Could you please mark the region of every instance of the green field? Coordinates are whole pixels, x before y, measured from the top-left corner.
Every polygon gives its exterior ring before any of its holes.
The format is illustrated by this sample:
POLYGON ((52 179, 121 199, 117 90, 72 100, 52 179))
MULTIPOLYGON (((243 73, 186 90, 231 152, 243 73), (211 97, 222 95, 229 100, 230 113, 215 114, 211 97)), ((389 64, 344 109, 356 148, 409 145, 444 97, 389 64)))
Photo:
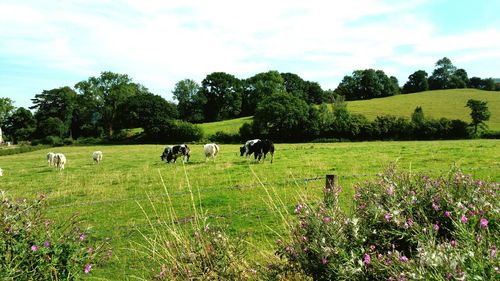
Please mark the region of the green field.
POLYGON ((237 133, 239 132, 239 128, 245 123, 250 123, 252 119, 251 115, 250 117, 245 117, 228 120, 221 121, 217 122, 213 122, 205 123, 198 124, 198 126, 202 128, 203 131, 205 136, 208 136, 213 135, 218 131, 222 131, 228 133, 237 133))
MULTIPOLYGON (((459 119, 468 123, 471 122, 470 113, 470 109, 465 106, 468 99, 474 99, 487 101, 491 117, 486 123, 492 131, 500 131, 500 92, 478 90, 476 89, 453 89, 451 90, 439 90, 374 99, 358 101, 351 101, 347 102, 349 111, 363 115, 372 121, 376 116, 385 115, 392 115, 410 117, 416 107, 421 106, 426 117, 437 119, 443 117, 450 119, 459 119)), ((229 133, 237 133, 239 129, 244 122, 251 122, 252 116, 222 121, 199 124, 206 136, 212 135, 217 131, 223 131, 229 133)))
POLYGON ((101 238, 109 237, 114 250, 114 258, 105 268, 96 268, 90 277, 118 280, 125 280, 134 274, 141 276, 147 267, 144 260, 134 255, 130 248, 133 242, 144 243, 138 230, 147 234, 151 232, 139 204, 154 221, 165 219, 167 198, 162 183, 162 178, 171 197, 173 206, 180 219, 192 216, 191 189, 197 205, 212 219, 228 225, 230 235, 245 234, 247 241, 256 248, 249 253, 271 252, 278 233, 284 233, 284 226, 278 215, 267 206, 269 199, 266 192, 279 196, 289 211, 293 210, 299 196, 307 197, 312 200, 321 196, 325 174, 337 174, 343 189, 341 200, 342 208, 347 210, 352 203, 353 184, 372 178, 392 161, 397 163, 401 169, 438 175, 445 174, 453 164, 475 177, 500 183, 500 140, 468 140, 463 141, 405 142, 375 142, 316 144, 276 144, 275 163, 254 163, 238 156, 238 145, 223 145, 216 163, 211 162, 205 163, 201 145, 192 145, 192 156, 189 164, 167 164, 159 161, 163 146, 157 145, 74 147, 53 148, 52 151, 65 153, 68 160, 65 171, 59 172, 47 166, 45 159, 48 149, 21 154, 0 157, 0 166, 4 171, 4 176, 0 178, 0 189, 6 190, 11 197, 34 197, 44 192, 48 199, 49 216, 62 221, 77 212, 92 229, 92 235, 101 238), (95 150, 103 150, 105 160, 99 165, 93 165, 90 154, 95 150), (153 211, 151 204, 155 206, 157 214, 153 211))
POLYGON ((424 92, 369 100, 348 102, 348 110, 352 112, 364 115, 369 119, 373 119, 379 115, 393 115, 410 117, 416 107, 421 106, 426 117, 435 118, 439 118, 444 117, 450 119, 459 119, 469 123, 471 121, 469 108, 465 106, 468 99, 473 99, 487 101, 491 117, 486 123, 492 130, 500 130, 500 92, 476 90, 477 89, 454 89, 452 90, 441 90, 424 92))

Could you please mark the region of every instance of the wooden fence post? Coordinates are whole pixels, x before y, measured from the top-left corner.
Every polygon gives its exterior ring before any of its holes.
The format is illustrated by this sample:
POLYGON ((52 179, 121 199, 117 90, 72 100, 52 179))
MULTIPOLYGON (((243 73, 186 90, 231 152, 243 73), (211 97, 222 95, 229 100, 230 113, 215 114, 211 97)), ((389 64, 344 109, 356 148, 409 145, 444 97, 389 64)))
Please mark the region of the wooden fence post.
POLYGON ((329 190, 328 189, 333 192, 335 187, 336 187, 338 182, 338 178, 337 175, 326 175, 326 177, 325 190, 329 190))

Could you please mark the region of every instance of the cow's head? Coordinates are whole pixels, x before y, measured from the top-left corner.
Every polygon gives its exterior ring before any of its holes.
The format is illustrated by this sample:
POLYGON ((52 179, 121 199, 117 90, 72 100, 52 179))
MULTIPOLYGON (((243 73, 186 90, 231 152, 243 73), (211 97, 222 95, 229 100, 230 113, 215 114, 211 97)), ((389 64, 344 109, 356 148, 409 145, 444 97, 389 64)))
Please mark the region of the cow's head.
POLYGON ((240 156, 244 156, 244 155, 246 151, 246 150, 245 146, 241 146, 243 147, 240 147, 240 156))

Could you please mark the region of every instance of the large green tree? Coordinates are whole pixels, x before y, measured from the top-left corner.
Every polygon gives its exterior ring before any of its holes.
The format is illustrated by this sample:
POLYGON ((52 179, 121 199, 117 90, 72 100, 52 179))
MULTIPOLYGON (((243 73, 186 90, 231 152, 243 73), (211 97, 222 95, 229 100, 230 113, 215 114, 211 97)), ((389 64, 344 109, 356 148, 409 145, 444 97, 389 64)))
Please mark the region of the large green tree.
POLYGON ((178 101, 177 107, 179 114, 180 119, 187 121, 196 123, 204 121, 204 107, 206 103, 206 97, 200 92, 201 86, 193 80, 189 79, 185 79, 176 83, 174 90, 172 91, 174 99, 178 101))
POLYGON ((445 89, 464 88, 468 85, 469 81, 467 73, 464 69, 458 69, 454 66, 449 58, 445 57, 436 62, 436 67, 431 75, 428 79, 429 87, 430 90, 445 89))
MULTIPOLYGON (((44 127, 40 125, 49 118, 56 118, 63 123, 61 126, 58 122, 57 126, 58 136, 61 135, 61 137, 68 136, 72 136, 72 123, 74 111, 77 105, 77 95, 75 91, 69 87, 64 87, 48 90, 44 90, 41 94, 37 94, 32 100, 33 105, 29 108, 36 110, 35 115, 38 124, 37 127, 37 137, 43 137, 49 135, 44 127)), ((50 124, 55 123, 51 121, 50 124)))
POLYGON ((414 93, 418 92, 427 91, 429 88, 428 79, 428 75, 426 71, 422 70, 417 70, 419 71, 416 71, 408 77, 408 80, 403 87, 403 93, 414 93))
POLYGON ((335 91, 338 94, 344 96, 348 100, 361 100, 382 97, 395 95, 399 93, 399 87, 397 79, 388 77, 382 70, 366 69, 364 70, 357 70, 353 72, 352 76, 345 76, 335 91))
POLYGON ((484 122, 490 119, 491 114, 487 106, 487 102, 479 100, 469 99, 467 102, 466 107, 470 107, 471 111, 470 115, 472 120, 471 125, 473 128, 473 132, 474 136, 477 136, 478 132, 478 128, 485 129, 487 128, 487 126, 484 122))
POLYGON ((302 79, 299 75, 292 73, 281 73, 282 78, 283 76, 286 92, 287 92, 300 98, 304 100, 309 104, 320 104, 323 102, 329 102, 330 96, 322 90, 321 86, 316 82, 309 81, 302 79))
POLYGON ((91 77, 84 81, 78 83, 74 86, 81 94, 94 99, 96 102, 96 106, 99 111, 100 118, 108 136, 112 136, 114 131, 114 127, 118 122, 117 118, 118 114, 118 109, 121 103, 125 102, 127 98, 142 92, 149 92, 143 85, 133 83, 131 78, 125 74, 120 74, 107 71, 101 73, 100 77, 91 77))
POLYGON ((6 97, 4 98, 0 98, 0 127, 2 127, 5 123, 7 119, 12 113, 15 108, 11 99, 6 97))
POLYGON ((26 141, 31 140, 34 133, 36 129, 36 121, 31 111, 28 110, 22 107, 16 109, 13 113, 7 120, 6 132, 15 144, 20 141, 26 141))
POLYGON ((276 141, 282 141, 299 140, 303 139, 305 133, 307 132, 309 116, 309 107, 306 102, 293 95, 286 93, 278 93, 265 98, 259 105, 256 110, 253 123, 253 131, 261 135, 267 136, 276 141))
POLYGON ((243 85, 242 81, 234 76, 223 72, 215 72, 208 75, 202 82, 201 92, 205 96, 206 100, 204 109, 205 117, 205 121, 209 121, 209 122, 234 118, 238 117, 240 115, 241 109, 243 85))
POLYGON ((284 83, 285 81, 278 71, 269 71, 267 72, 257 74, 252 77, 245 80, 245 87, 243 92, 242 101, 242 108, 241 115, 246 116, 253 115, 258 104, 266 97, 276 93, 283 93, 286 91, 284 83))

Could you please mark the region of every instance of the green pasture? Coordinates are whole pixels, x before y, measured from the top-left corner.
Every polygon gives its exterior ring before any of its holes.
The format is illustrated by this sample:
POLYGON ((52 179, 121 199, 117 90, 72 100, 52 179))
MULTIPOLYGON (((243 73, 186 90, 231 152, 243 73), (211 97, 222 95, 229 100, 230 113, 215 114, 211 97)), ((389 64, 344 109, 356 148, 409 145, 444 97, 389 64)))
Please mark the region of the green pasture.
POLYGON ((341 207, 347 211, 352 204, 353 184, 373 178, 391 162, 397 162, 399 169, 436 175, 444 175, 454 164, 475 177, 490 181, 500 182, 500 140, 467 140, 462 141, 404 142, 375 142, 316 144, 276 144, 275 162, 256 163, 239 156, 237 145, 222 145, 217 161, 205 163, 201 145, 191 145, 192 156, 190 162, 184 165, 180 160, 174 164, 162 163, 159 157, 163 149, 162 145, 102 146, 82 147, 62 147, 0 157, 0 166, 4 171, 4 176, 0 178, 0 189, 6 190, 11 197, 35 197, 42 193, 48 197, 48 216, 57 220, 64 220, 77 212, 91 230, 90 236, 101 238, 111 238, 114 254, 110 263, 92 272, 90 279, 127 280, 133 275, 142 276, 149 267, 146 261, 131 250, 135 243, 144 243, 140 231, 147 235, 152 232, 141 207, 154 224, 162 221, 168 213, 168 194, 179 221, 188 221, 193 214, 192 203, 213 222, 227 225, 230 235, 244 235, 249 243, 249 253, 258 259, 259 253, 271 253, 279 234, 285 234, 285 227, 281 218, 269 205, 271 201, 275 203, 283 202, 282 209, 292 213, 299 197, 314 200, 321 197, 326 174, 336 174, 343 189, 341 196, 341 207), (68 160, 65 170, 60 172, 47 166, 46 155, 50 151, 65 153, 68 160), (91 153, 96 150, 104 151, 104 161, 98 165, 92 164, 91 153))
MULTIPOLYGON (((401 116, 409 118, 417 106, 422 106, 425 117, 438 119, 444 117, 450 119, 458 119, 470 123, 471 121, 469 108, 465 107, 467 100, 472 99, 487 101, 489 110, 491 114, 490 120, 486 122, 490 129, 496 131, 500 131, 500 92, 479 90, 475 89, 453 89, 449 90, 438 90, 373 99, 369 100, 353 101, 347 102, 347 107, 350 112, 361 114, 372 120, 381 115, 390 115, 401 116)), ((217 122, 205 123, 199 125, 203 130, 206 136, 212 135, 217 131, 223 131, 227 133, 237 133, 240 127, 245 123, 250 123, 253 117, 245 117, 234 119, 221 121, 217 122)))
POLYGON ((245 123, 251 123, 253 117, 252 116, 248 116, 248 117, 237 118, 235 119, 227 120, 216 122, 202 123, 197 125, 203 130, 205 136, 208 136, 213 135, 218 131, 222 131, 226 133, 238 133, 241 126, 245 123))
POLYGON ((490 129, 495 130, 500 130, 500 92, 478 90, 476 89, 455 89, 451 90, 444 90, 428 91, 419 93, 400 95, 377 99, 358 101, 352 101, 348 102, 348 110, 352 112, 361 114, 372 120, 377 116, 382 115, 393 115, 410 117, 416 107, 421 106, 426 117, 435 118, 437 119, 443 117, 450 119, 459 119, 469 123, 471 122, 470 113, 470 109, 466 106, 467 100, 472 99, 487 101, 491 116, 490 120, 486 122, 490 129))

